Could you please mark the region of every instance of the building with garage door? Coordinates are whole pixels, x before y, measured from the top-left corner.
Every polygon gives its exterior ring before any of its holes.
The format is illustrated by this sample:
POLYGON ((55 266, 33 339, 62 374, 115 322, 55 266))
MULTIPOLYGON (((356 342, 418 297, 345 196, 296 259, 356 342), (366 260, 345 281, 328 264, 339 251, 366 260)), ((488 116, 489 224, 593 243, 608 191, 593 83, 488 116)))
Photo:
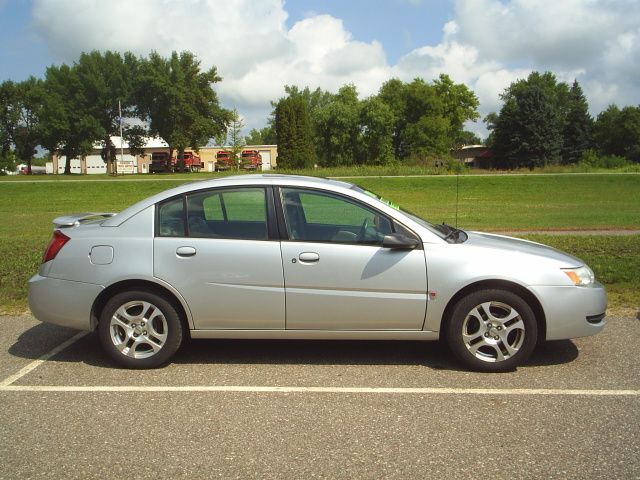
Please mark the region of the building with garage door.
MULTIPOLYGON (((130 154, 128 143, 115 135, 110 138, 116 148, 117 173, 122 174, 130 174, 149 173, 153 153, 165 152, 169 155, 169 147, 165 141, 159 138, 148 139, 143 148, 144 153, 139 155, 130 154)), ((106 165, 101 156, 102 145, 97 144, 90 154, 81 158, 71 159, 71 174, 103 174, 107 173, 106 165)), ((277 145, 245 145, 242 150, 256 150, 260 153, 262 160, 262 170, 266 171, 275 168, 277 161, 277 145)), ((197 155, 201 158, 203 171, 212 172, 216 170, 216 153, 220 150, 230 150, 230 146, 201 146, 197 155)), ((66 162, 66 156, 59 157, 54 154, 51 161, 46 164, 47 173, 63 174, 66 162)), ((194 151, 189 148, 184 151, 194 151)))

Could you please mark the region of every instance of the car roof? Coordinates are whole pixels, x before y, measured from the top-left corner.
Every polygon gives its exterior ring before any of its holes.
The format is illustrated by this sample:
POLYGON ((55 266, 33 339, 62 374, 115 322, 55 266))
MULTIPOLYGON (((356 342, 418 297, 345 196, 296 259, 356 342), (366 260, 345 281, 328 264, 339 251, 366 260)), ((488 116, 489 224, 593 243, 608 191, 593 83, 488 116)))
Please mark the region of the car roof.
POLYGON ((309 187, 313 187, 336 191, 352 189, 353 184, 346 182, 325 178, 296 175, 272 174, 246 174, 244 175, 236 175, 187 183, 183 185, 161 192, 145 199, 131 206, 114 216, 109 218, 102 223, 103 226, 118 226, 136 214, 152 205, 170 198, 176 196, 191 192, 228 186, 259 185, 273 185, 309 187))

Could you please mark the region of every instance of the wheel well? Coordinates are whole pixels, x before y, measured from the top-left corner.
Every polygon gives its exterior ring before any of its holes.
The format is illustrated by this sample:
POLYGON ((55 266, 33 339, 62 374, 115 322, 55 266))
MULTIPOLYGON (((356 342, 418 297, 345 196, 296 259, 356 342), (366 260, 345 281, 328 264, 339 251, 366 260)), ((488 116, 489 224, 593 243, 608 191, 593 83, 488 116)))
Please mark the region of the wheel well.
POLYGON ((176 310, 183 324, 185 331, 185 335, 188 335, 190 330, 187 320, 187 315, 181 303, 173 292, 162 286, 152 282, 143 280, 126 280, 111 285, 103 290, 96 299, 92 307, 91 316, 91 324, 94 329, 96 328, 106 303, 115 295, 122 292, 136 290, 143 290, 155 293, 161 296, 172 304, 176 310))
MULTIPOLYGON (((456 293, 450 300, 445 309, 443 316, 443 323, 449 321, 450 316, 457 302, 464 297, 471 293, 479 290, 492 289, 499 289, 506 290, 518 295, 527 303, 534 313, 538 328, 538 342, 542 341, 546 339, 546 317, 542 306, 536 297, 526 288, 518 284, 503 280, 484 280, 468 285, 456 293)), ((441 331, 443 330, 443 326, 441 326, 441 331)))

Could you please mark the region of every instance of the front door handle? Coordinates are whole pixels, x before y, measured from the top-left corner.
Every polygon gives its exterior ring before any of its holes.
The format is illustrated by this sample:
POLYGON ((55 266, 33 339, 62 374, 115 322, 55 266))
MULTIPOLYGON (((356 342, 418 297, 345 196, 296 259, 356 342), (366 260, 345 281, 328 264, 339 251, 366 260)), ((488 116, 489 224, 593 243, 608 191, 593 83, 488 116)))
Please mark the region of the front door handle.
POLYGON ((301 253, 300 253, 298 259, 302 262, 310 263, 317 262, 319 261, 320 257, 318 253, 312 252, 303 252, 301 253))
POLYGON ((196 255, 196 250, 194 247, 188 246, 182 246, 177 248, 176 252, 177 256, 182 257, 191 257, 196 255))

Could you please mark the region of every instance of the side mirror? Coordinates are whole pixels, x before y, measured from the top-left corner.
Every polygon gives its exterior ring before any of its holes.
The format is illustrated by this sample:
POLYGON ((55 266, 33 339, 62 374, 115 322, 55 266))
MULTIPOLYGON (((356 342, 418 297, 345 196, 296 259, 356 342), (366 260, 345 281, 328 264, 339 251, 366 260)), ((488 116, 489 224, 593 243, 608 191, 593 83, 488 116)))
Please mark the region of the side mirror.
POLYGON ((418 240, 399 233, 395 233, 384 236, 382 244, 382 248, 397 249, 412 249, 416 248, 419 244, 418 240))

